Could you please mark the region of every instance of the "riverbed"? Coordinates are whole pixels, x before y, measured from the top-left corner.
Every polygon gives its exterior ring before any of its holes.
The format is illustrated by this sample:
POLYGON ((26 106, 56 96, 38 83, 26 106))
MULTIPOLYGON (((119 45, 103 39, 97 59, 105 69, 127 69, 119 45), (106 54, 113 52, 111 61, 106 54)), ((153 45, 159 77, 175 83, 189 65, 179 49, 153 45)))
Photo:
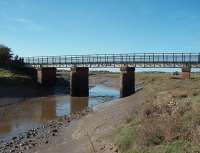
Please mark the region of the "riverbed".
POLYGON ((115 99, 119 98, 119 92, 117 89, 103 85, 98 84, 90 88, 89 95, 91 95, 87 98, 70 97, 68 94, 57 92, 59 91, 55 89, 54 95, 37 97, 28 98, 24 100, 14 104, 0 107, 0 140, 8 140, 18 135, 31 129, 39 127, 52 120, 78 112, 79 112, 87 108, 93 108, 97 106, 102 103, 108 102, 115 99))

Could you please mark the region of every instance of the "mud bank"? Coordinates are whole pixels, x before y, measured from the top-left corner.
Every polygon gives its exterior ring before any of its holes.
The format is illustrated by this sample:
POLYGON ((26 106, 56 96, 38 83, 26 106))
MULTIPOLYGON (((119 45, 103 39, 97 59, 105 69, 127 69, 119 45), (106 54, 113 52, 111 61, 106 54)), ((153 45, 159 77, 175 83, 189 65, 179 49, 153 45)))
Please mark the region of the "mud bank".
POLYGON ((46 144, 50 143, 57 137, 61 137, 62 135, 62 131, 64 128, 69 126, 72 121, 80 119, 81 117, 86 115, 90 112, 92 112, 92 110, 88 108, 80 112, 77 112, 73 114, 67 116, 61 117, 55 120, 50 121, 37 128, 35 128, 31 129, 26 132, 22 133, 15 137, 12 137, 12 139, 6 140, 3 141, 2 139, 0 142, 0 153, 20 153, 32 151, 33 149, 46 144))
POLYGON ((119 152, 117 148, 111 142, 108 136, 123 123, 125 123, 127 118, 133 111, 137 111, 136 108, 143 103, 143 98, 142 94, 143 90, 136 93, 136 94, 126 98, 115 100, 108 104, 104 104, 97 106, 99 108, 78 120, 72 122, 69 127, 64 127, 62 131, 62 135, 55 138, 51 144, 42 145, 29 152, 34 153, 34 152, 41 153, 64 153, 68 152, 73 153, 91 153, 95 152, 99 153, 103 152, 108 153, 114 153, 119 152))

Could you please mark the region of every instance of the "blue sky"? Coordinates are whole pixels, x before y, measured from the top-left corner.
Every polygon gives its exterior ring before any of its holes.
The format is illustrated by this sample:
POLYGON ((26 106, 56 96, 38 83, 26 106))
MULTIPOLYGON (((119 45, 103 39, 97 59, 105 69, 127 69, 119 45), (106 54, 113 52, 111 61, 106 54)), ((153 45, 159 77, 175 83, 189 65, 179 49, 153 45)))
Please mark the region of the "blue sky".
POLYGON ((22 56, 49 55, 87 54, 100 53, 123 53, 157 51, 164 51, 196 52, 200 51, 200 0, 0 0, 0 43, 8 46, 12 48, 15 54, 22 56))

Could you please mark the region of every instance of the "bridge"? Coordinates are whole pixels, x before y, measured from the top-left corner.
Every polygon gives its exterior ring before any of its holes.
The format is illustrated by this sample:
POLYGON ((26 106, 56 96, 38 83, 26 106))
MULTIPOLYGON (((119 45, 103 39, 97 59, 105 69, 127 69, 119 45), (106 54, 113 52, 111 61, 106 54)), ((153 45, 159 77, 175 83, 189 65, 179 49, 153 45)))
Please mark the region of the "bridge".
POLYGON ((159 68, 157 67, 166 68, 180 68, 185 64, 189 64, 191 67, 196 68, 200 68, 200 53, 134 53, 130 54, 103 54, 81 55, 76 55, 54 56, 47 56, 29 57, 25 57, 23 58, 26 65, 29 65, 35 67, 48 67, 65 68, 74 66, 79 67, 92 67, 96 68, 105 67, 118 68, 124 65, 131 66, 129 67, 150 68, 159 68))
POLYGON ((88 80, 89 68, 120 68, 121 72, 121 96, 124 97, 129 95, 135 92, 135 68, 181 68, 182 70, 183 77, 190 77, 191 68, 200 68, 200 53, 133 53, 129 54, 103 54, 81 55, 52 56, 23 57, 23 60, 25 64, 30 75, 38 82, 45 85, 51 85, 55 84, 56 76, 56 68, 71 68, 71 76, 70 74, 71 82, 70 84, 71 88, 71 96, 79 97, 80 96, 88 96, 89 92, 88 85, 88 80))

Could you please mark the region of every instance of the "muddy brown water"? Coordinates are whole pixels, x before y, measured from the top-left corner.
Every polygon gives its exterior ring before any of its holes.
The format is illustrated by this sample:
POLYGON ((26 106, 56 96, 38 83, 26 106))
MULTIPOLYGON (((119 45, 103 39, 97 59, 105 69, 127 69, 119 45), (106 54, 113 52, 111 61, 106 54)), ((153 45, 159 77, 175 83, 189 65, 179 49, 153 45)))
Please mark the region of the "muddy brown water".
POLYGON ((0 140, 4 140, 9 139, 32 128, 36 128, 43 125, 46 122, 75 112, 80 111, 88 107, 92 108, 102 103, 108 102, 115 99, 119 98, 119 91, 113 88, 107 87, 103 85, 97 85, 89 90, 90 96, 87 98, 76 98, 78 97, 73 98, 68 95, 62 94, 56 91, 53 96, 49 96, 39 97, 27 99, 21 102, 14 104, 0 107, 0 140))

